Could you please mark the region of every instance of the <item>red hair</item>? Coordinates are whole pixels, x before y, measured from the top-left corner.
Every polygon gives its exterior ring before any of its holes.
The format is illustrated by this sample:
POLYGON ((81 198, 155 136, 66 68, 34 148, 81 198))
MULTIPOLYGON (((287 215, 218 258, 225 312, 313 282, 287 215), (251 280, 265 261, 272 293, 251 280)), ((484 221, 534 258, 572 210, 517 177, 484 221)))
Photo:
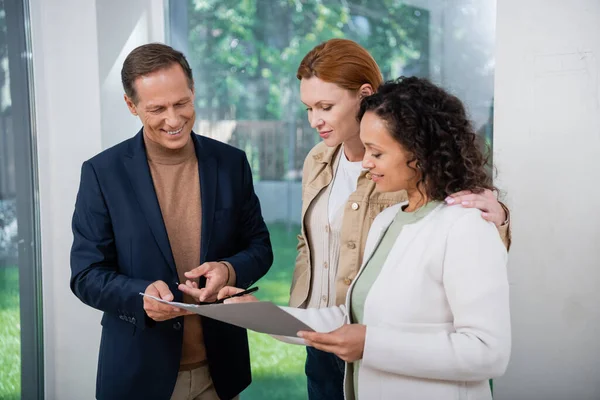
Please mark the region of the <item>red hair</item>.
POLYGON ((357 43, 347 39, 331 39, 314 47, 303 59, 298 67, 297 74, 297 79, 308 79, 314 76, 326 82, 333 83, 347 90, 356 91, 364 84, 370 84, 375 92, 382 83, 382 74, 377 64, 369 52, 357 43))

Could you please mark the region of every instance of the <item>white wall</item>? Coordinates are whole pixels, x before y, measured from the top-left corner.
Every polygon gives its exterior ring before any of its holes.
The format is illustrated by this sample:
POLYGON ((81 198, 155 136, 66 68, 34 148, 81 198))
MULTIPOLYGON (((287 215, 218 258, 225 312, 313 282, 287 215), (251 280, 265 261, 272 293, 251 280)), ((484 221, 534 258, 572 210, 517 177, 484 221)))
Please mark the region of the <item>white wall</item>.
POLYGON ((100 76, 102 144, 104 149, 112 146, 132 136, 142 127, 138 118, 131 115, 127 108, 123 99, 123 90, 120 77, 121 68, 126 57, 135 47, 150 42, 165 42, 164 8, 162 0, 96 0, 97 14, 97 27, 99 71, 100 76))
POLYGON ((498 0, 494 141, 495 159, 499 172, 499 185, 508 192, 507 199, 512 210, 513 244, 510 254, 510 274, 512 285, 513 345, 512 358, 506 376, 496 382, 496 400, 579 400, 600 398, 600 338, 600 213, 597 206, 600 195, 600 168, 597 164, 600 147, 600 1, 596 0, 498 0))
POLYGON ((95 6, 93 2, 77 0, 31 0, 31 9, 35 96, 36 105, 42 244, 42 257, 46 399, 73 399, 92 398, 94 391, 92 376, 95 372, 100 329, 99 314, 79 302, 69 289, 69 252, 72 236, 69 224, 77 189, 82 161, 100 151, 100 95, 98 83, 98 55, 96 41, 95 6))
POLYGON ((125 48, 151 40, 160 40, 163 29, 162 0, 111 1, 75 0, 30 0, 36 111, 41 216, 45 354, 45 366, 46 400, 94 399, 96 368, 100 334, 100 313, 81 303, 69 290, 69 253, 72 240, 70 222, 79 181, 81 164, 85 160, 100 152, 106 143, 112 143, 133 135, 139 127, 139 122, 131 129, 128 114, 119 112, 117 106, 126 111, 121 89, 106 82, 121 60, 125 48), (117 139, 111 134, 126 125, 126 129, 120 129, 119 134, 126 135, 117 139))

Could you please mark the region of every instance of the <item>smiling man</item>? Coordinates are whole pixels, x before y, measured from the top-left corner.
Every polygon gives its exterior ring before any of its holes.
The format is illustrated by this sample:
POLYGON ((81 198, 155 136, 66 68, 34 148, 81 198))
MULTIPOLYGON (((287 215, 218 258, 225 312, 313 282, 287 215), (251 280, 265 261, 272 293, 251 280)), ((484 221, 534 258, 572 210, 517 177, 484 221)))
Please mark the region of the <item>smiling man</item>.
POLYGON ((235 398, 251 381, 247 338, 245 330, 180 310, 141 296, 141 292, 171 301, 194 302, 177 288, 189 280, 202 287, 200 301, 212 301, 223 286, 248 287, 265 274, 272 264, 273 256, 269 237, 253 187, 251 171, 245 153, 228 145, 195 134, 194 83, 191 69, 183 54, 163 44, 148 44, 136 48, 127 56, 121 72, 125 101, 131 113, 139 118, 143 126, 135 136, 103 152, 83 163, 80 185, 72 223, 74 239, 71 255, 71 289, 81 301, 104 312, 96 392, 97 399, 193 399, 206 400, 235 398))

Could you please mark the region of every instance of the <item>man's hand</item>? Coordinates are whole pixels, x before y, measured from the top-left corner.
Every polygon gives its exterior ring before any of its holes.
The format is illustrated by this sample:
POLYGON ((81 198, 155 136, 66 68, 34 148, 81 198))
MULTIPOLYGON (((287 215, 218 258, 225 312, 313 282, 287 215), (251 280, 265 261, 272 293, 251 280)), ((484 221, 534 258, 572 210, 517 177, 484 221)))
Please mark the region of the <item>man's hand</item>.
POLYGON ((349 363, 363 358, 364 349, 366 334, 366 326, 359 324, 346 324, 336 330, 329 333, 322 333, 302 331, 298 333, 298 336, 304 339, 307 345, 314 347, 320 350, 335 354, 344 361, 349 363))
POLYGON ((184 274, 188 280, 194 280, 202 276, 206 277, 206 284, 204 288, 198 288, 198 286, 195 282, 189 281, 184 284, 180 284, 178 288, 183 292, 202 302, 216 301, 218 292, 226 285, 229 278, 229 269, 226 264, 219 262, 207 262, 194 269, 184 274))
POLYGON ((450 205, 459 204, 467 208, 477 208, 482 211, 482 216, 485 220, 493 222, 498 228, 505 223, 507 217, 505 211, 498 201, 495 194, 491 190, 487 189, 479 194, 475 194, 470 191, 460 191, 449 196, 445 199, 446 203, 450 205))
MULTIPOLYGON (((224 304, 236 303, 255 302, 260 301, 256 297, 250 294, 245 295, 224 300, 224 304)), ((220 299, 226 298, 238 293, 239 293, 245 290, 243 289, 230 286, 226 286, 219 291, 217 298, 220 299)))
MULTIPOLYGON (((156 321, 163 321, 186 315, 190 315, 191 313, 185 310, 162 303, 145 296, 143 298, 143 306, 146 313, 150 318, 156 321)), ((149 295, 168 301, 172 301, 174 298, 166 283, 159 280, 149 285, 145 290, 145 294, 149 295)))

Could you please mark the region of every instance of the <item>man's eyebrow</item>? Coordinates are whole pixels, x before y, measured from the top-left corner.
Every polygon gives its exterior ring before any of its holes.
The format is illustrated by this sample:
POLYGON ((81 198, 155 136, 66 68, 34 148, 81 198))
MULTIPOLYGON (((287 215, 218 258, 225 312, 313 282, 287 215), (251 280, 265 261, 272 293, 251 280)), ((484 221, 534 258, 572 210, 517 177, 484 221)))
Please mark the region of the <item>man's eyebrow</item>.
POLYGON ((164 108, 164 106, 162 105, 155 104, 151 104, 146 106, 146 109, 153 109, 164 108))
MULTIPOLYGON (((153 104, 151 103, 146 106, 146 109, 151 109, 162 108, 166 107, 162 104, 153 104)), ((186 97, 184 97, 173 103, 176 104, 182 103, 186 102, 190 102, 190 98, 186 97)))

